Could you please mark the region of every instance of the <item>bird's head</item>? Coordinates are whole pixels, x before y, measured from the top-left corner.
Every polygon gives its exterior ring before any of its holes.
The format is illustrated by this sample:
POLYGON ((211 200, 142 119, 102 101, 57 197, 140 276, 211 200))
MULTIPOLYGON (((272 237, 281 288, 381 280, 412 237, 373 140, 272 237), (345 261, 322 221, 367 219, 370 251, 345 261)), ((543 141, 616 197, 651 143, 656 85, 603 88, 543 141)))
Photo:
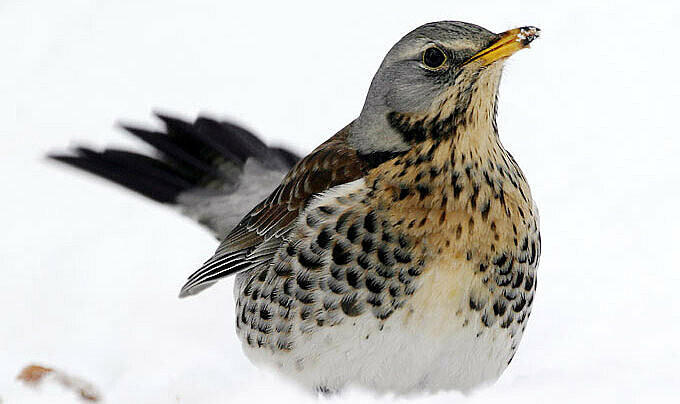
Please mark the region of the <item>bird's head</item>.
POLYGON ((495 120, 497 92, 504 60, 517 51, 529 45, 539 34, 539 29, 532 27, 517 28, 497 35, 477 25, 454 21, 443 21, 423 25, 409 33, 393 46, 384 59, 372 82, 361 114, 352 127, 350 141, 362 154, 403 152, 410 149, 413 144, 428 138, 450 136, 467 132, 485 131, 495 133, 495 120))

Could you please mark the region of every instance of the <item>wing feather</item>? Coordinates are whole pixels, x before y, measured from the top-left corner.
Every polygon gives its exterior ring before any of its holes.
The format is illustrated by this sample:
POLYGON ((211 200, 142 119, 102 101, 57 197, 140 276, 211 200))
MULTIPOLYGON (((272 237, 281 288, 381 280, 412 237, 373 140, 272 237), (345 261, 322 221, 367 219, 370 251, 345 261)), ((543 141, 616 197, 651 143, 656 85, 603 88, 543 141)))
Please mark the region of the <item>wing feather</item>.
POLYGON ((302 211, 314 196, 333 187, 353 181, 363 176, 366 168, 364 161, 352 147, 346 142, 349 125, 343 129, 304 158, 296 163, 277 188, 263 201, 250 211, 222 242, 213 256, 191 276, 180 292, 180 297, 196 294, 220 278, 235 273, 269 264, 287 235, 293 227, 302 211))

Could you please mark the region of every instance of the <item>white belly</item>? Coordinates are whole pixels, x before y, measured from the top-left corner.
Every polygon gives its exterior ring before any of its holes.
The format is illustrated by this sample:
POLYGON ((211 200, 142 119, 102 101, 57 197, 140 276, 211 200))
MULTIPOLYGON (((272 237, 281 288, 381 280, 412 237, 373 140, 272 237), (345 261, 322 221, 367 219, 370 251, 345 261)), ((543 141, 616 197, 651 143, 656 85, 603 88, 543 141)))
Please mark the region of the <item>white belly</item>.
POLYGON ((407 304, 382 323, 370 314, 347 319, 341 324, 331 327, 321 327, 313 333, 299 335, 292 352, 283 352, 251 347, 244 343, 245 354, 255 363, 276 368, 283 374, 310 388, 336 390, 348 385, 356 385, 382 392, 406 393, 420 391, 458 390, 467 391, 474 387, 495 381, 506 367, 521 336, 519 329, 512 338, 507 329, 501 329, 497 324, 487 328, 481 322, 480 313, 470 310, 468 290, 472 285, 474 277, 465 275, 469 271, 461 270, 454 273, 431 270, 423 276, 421 286, 407 304))

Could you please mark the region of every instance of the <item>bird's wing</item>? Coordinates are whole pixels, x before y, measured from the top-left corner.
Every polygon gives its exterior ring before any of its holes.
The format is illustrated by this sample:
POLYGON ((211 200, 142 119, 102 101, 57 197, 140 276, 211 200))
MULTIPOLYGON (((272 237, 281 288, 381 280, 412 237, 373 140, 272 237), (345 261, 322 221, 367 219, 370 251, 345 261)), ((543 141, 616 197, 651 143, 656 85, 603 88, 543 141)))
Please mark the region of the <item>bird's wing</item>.
POLYGON ((302 212, 294 227, 277 252, 269 265, 256 268, 240 275, 237 282, 236 325, 240 339, 251 346, 271 349, 277 352, 288 351, 307 334, 325 327, 334 327, 353 317, 352 325, 362 321, 362 327, 371 316, 381 322, 405 305, 420 284, 418 278, 423 272, 422 250, 410 236, 403 232, 398 220, 377 206, 371 195, 373 186, 363 178, 332 188, 313 199, 302 212))
POLYGON ((313 196, 336 186, 350 182, 362 177, 367 164, 346 141, 349 125, 343 129, 295 165, 277 188, 265 199, 249 212, 222 242, 213 257, 189 277, 180 294, 181 297, 196 294, 223 277, 269 263, 305 207, 313 196))
POLYGON ((76 148, 70 153, 55 154, 50 157, 112 181, 156 201, 179 207, 184 213, 210 229, 220 240, 232 230, 249 209, 270 194, 299 159, 295 154, 285 149, 269 147, 254 135, 243 128, 228 122, 221 122, 201 116, 192 123, 164 115, 158 115, 165 127, 165 131, 152 131, 130 126, 122 126, 130 133, 152 146, 156 154, 152 156, 124 150, 110 149, 98 151, 83 147, 76 148))

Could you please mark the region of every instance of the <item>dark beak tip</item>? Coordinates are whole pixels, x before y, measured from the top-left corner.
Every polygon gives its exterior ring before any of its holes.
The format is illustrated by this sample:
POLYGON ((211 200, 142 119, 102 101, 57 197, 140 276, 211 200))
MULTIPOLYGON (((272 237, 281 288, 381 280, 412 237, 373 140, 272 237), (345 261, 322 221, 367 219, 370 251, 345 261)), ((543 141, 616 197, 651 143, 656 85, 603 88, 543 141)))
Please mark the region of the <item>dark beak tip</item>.
POLYGON ((538 27, 530 26, 520 27, 520 31, 517 35, 517 39, 521 41, 523 45, 527 46, 536 39, 540 37, 541 31, 538 27))

